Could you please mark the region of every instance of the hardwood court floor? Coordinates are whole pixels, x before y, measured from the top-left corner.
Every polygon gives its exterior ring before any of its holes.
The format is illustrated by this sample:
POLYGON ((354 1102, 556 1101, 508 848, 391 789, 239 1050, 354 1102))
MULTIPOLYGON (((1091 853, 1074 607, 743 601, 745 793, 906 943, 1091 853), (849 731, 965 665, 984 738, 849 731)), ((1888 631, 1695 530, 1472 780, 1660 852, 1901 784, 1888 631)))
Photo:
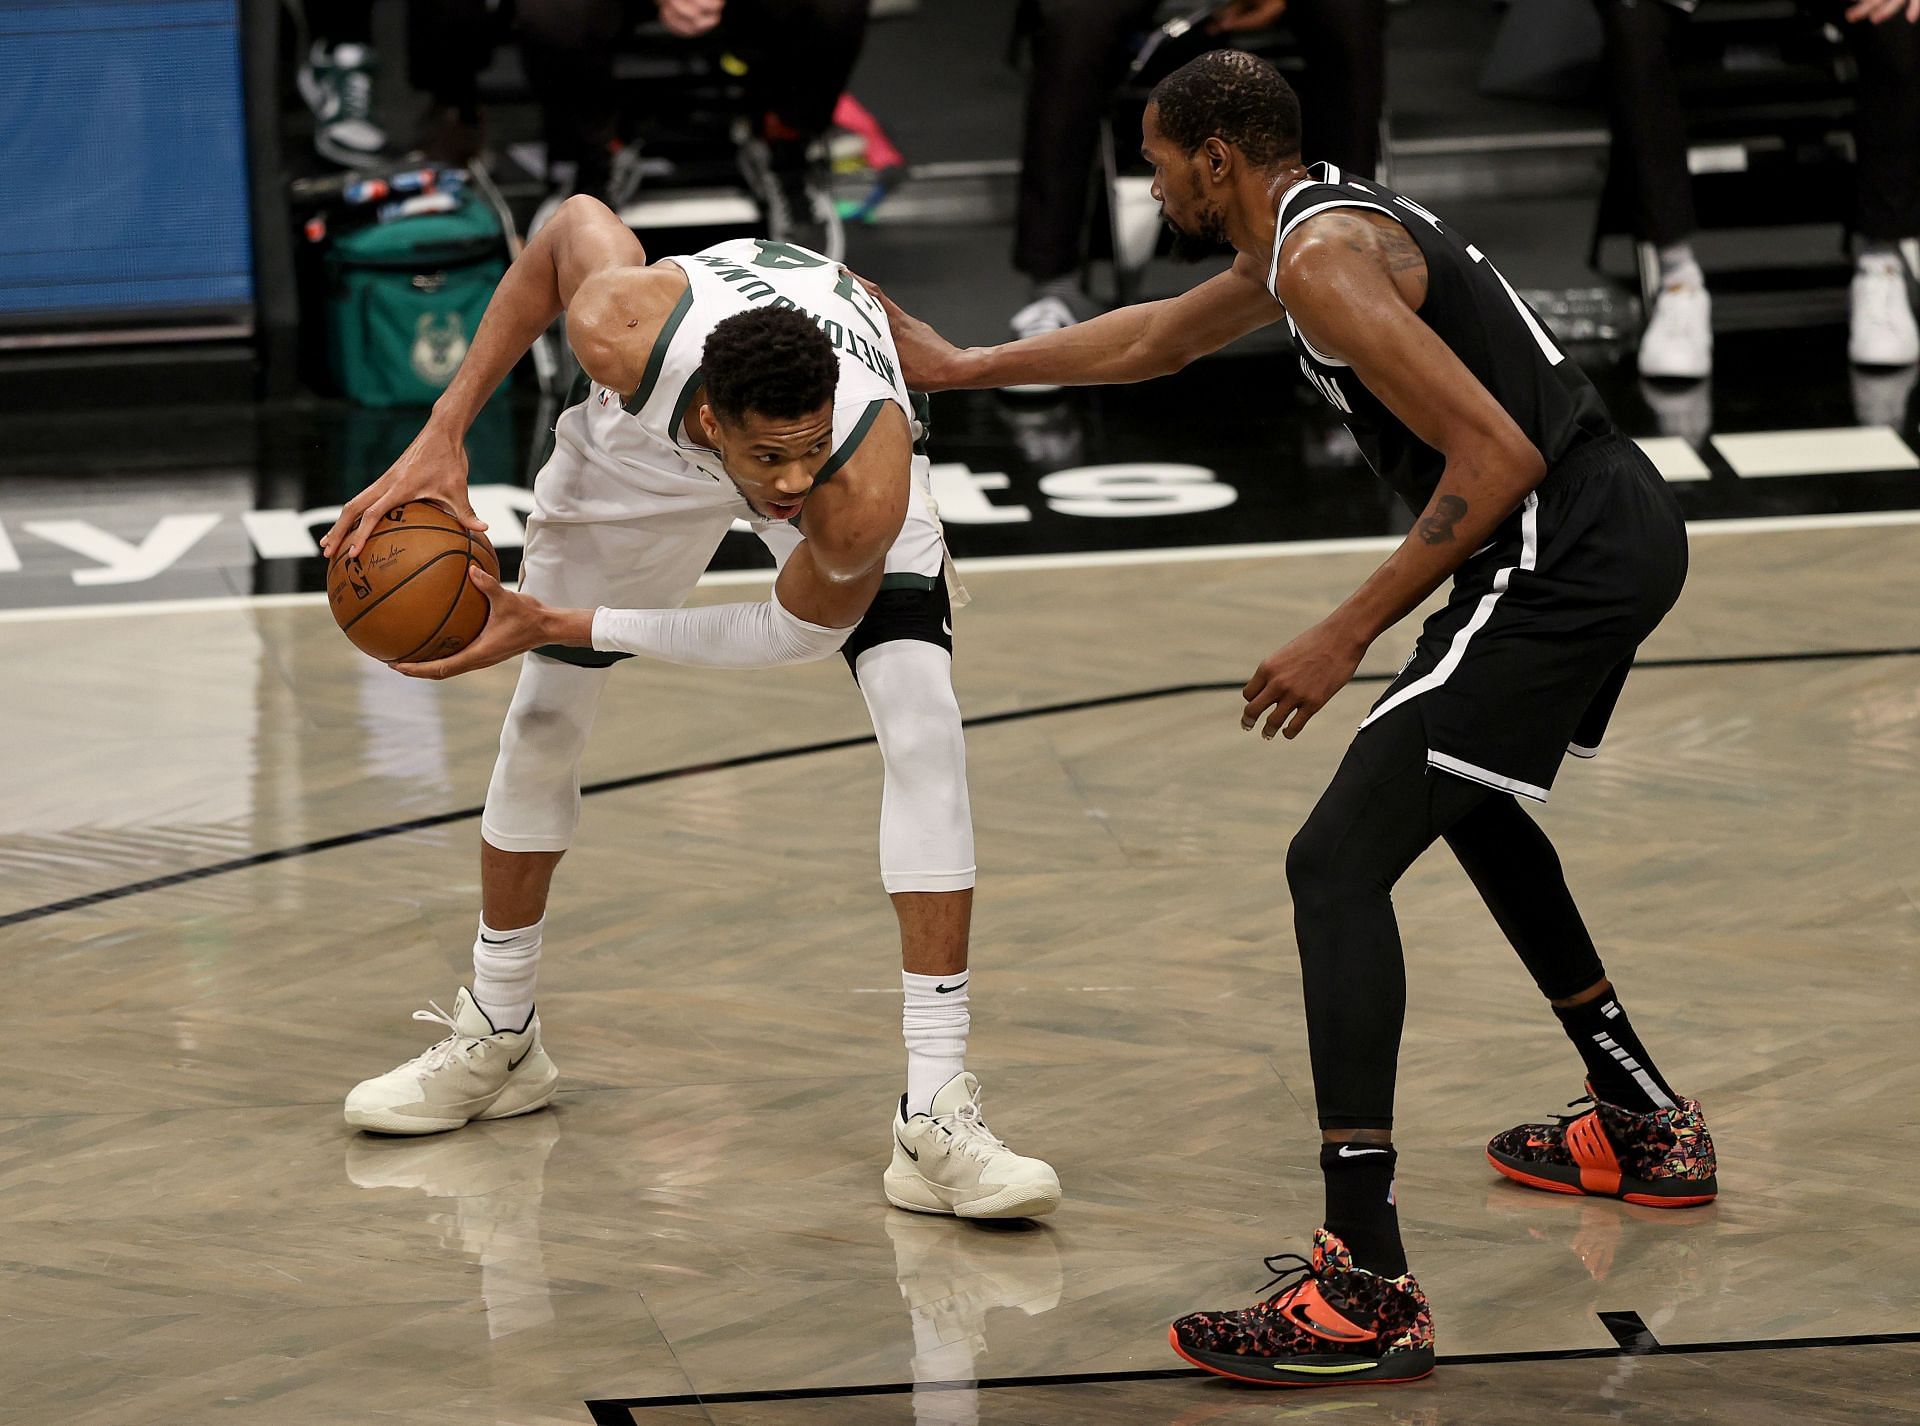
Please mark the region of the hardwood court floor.
POLYGON ((1240 733, 1231 692, 1117 696, 1239 679, 1372 566, 1364 555, 985 574, 960 622, 960 691, 970 716, 1023 712, 970 735, 981 866, 972 1052, 997 1130, 1060 1168, 1068 1201, 1041 1226, 999 1230, 893 1213, 877 1191, 900 1062, 895 935, 872 865, 878 762, 866 745, 717 767, 715 762, 862 735, 865 713, 839 665, 756 675, 627 666, 616 673, 584 774, 588 783, 685 772, 592 792, 550 918, 541 1012, 566 1084, 552 1111, 417 1142, 353 1136, 338 1118, 344 1090, 427 1043, 406 1014, 462 979, 476 894, 471 817, 370 838, 354 834, 478 806, 512 670, 427 687, 368 664, 313 606, 0 624, 14 694, 0 710, 10 767, 0 826, 0 943, 11 986, 0 1076, 0 1420, 41 1423, 362 1422, 1242 1422, 1329 1411, 1362 1423, 1910 1421, 1920 1393, 1911 1343, 1621 1357, 1598 1313, 1635 1313, 1668 1346, 1920 1332, 1914 1003, 1920 988, 1920 658, 1714 659, 1920 646, 1920 528, 1700 534, 1689 592, 1635 674, 1602 759, 1568 768, 1544 813, 1628 1004, 1671 1077, 1704 1100, 1723 1160, 1721 1203, 1677 1214, 1532 1194, 1496 1179, 1479 1152, 1488 1134, 1577 1094, 1578 1063, 1446 853, 1420 862, 1398 893, 1412 987, 1401 1079, 1402 1221, 1448 1357, 1595 1351, 1602 1355, 1452 1365, 1416 1388, 1278 1398, 1175 1377, 783 1400, 727 1400, 724 1394, 1167 1370, 1170 1317, 1251 1297, 1266 1253, 1297 1249, 1320 1213, 1309 1079, 1281 857, 1364 707, 1408 646, 1393 636, 1299 743, 1266 746, 1240 733), (332 839, 331 845, 43 914, 49 903, 332 839))

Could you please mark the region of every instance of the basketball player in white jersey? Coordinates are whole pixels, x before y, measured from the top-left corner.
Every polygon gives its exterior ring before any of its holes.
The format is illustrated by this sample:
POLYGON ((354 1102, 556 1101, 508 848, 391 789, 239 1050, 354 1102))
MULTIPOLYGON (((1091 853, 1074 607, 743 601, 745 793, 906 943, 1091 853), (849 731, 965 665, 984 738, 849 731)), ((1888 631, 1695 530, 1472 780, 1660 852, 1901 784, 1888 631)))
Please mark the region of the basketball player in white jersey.
POLYGON ((890 332, 880 306, 835 262, 791 245, 747 239, 649 265, 638 239, 599 201, 577 196, 529 243, 496 290, 466 359, 422 433, 382 479, 346 505, 322 547, 352 556, 387 508, 407 499, 436 499, 474 529, 462 440, 472 418, 536 338, 564 309, 570 342, 592 387, 556 424, 554 453, 537 478, 518 595, 480 576, 492 607, 484 633, 459 656, 402 671, 439 678, 525 654, 481 821, 482 906, 471 990, 460 990, 452 1012, 416 1011, 451 1032, 422 1055, 355 1088, 346 1099, 347 1122, 375 1132, 423 1135, 537 1110, 552 1098, 559 1076, 543 1047, 533 999, 551 877, 579 822, 578 766, 611 663, 636 654, 699 667, 762 668, 845 654, 869 706, 886 771, 880 833, 882 877, 901 922, 908 1085, 891 1117, 886 1195, 897 1207, 969 1217, 1036 1217, 1058 1206, 1059 1180, 1046 1162, 1014 1154, 984 1126, 977 1080, 962 1067, 969 1020, 967 959, 974 862, 960 717, 952 689, 948 561, 890 332), (681 609, 734 519, 746 520, 772 550, 780 570, 767 601, 681 609))

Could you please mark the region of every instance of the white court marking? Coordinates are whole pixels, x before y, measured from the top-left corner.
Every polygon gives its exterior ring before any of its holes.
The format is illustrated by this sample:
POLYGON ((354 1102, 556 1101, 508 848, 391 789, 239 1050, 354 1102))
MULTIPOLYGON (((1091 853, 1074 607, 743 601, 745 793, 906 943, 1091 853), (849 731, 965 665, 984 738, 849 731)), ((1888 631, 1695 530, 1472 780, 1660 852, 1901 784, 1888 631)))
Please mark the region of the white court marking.
POLYGON ((1652 462, 1660 475, 1669 483, 1703 481, 1711 479, 1712 472, 1689 442, 1679 437, 1635 437, 1636 443, 1652 462))
POLYGON ((1914 469, 1920 469, 1920 458, 1891 427, 1877 426, 1808 430, 1718 434, 1710 439, 1737 474, 1746 479, 1914 469))
MULTIPOLYGON (((973 558, 956 562, 962 574, 1036 571, 1296 557, 1349 553, 1386 553, 1404 543, 1400 535, 1300 541, 973 558)), ((324 591, 0 610, 0 624, 45 622, 182 613, 226 612, 325 605, 324 591)), ((1920 525, 1920 509, 1839 514, 1736 518, 1687 522, 1690 536, 1880 528, 1920 525)), ((775 571, 766 569, 709 572, 700 582, 701 587, 714 588, 767 584, 775 571)))

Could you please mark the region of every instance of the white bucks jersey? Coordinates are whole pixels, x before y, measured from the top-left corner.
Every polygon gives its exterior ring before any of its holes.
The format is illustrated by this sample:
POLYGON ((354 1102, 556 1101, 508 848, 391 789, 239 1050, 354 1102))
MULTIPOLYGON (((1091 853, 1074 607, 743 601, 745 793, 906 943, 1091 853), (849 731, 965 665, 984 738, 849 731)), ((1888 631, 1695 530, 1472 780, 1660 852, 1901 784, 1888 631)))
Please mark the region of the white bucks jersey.
POLYGON ((880 304, 837 262, 806 249, 758 238, 725 242, 696 254, 665 259, 685 271, 689 286, 662 327, 637 389, 628 397, 594 383, 585 402, 562 413, 555 430, 558 447, 573 447, 602 479, 570 480, 557 468, 541 478, 542 503, 556 519, 626 519, 734 504, 747 512, 717 455, 686 438, 694 396, 704 382, 699 363, 708 334, 726 318, 760 306, 795 308, 812 319, 832 343, 841 367, 834 400, 831 454, 818 479, 827 479, 851 456, 889 401, 912 420, 911 399, 901 377, 893 340, 880 304))

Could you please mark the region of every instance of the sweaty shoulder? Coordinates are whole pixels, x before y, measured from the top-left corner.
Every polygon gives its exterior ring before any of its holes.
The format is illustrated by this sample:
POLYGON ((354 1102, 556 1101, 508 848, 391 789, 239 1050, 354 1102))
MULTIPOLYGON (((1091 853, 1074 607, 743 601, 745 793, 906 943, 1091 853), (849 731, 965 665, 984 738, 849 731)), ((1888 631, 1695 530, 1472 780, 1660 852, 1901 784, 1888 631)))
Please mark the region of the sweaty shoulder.
POLYGON ((612 267, 591 275, 579 285, 567 310, 567 337, 584 371, 597 383, 626 395, 640 384, 655 341, 672 312, 689 288, 686 274, 671 262, 647 265, 612 267))
POLYGON ((1333 210, 1316 215, 1299 224, 1285 239, 1275 271, 1275 293, 1290 310, 1316 305, 1343 288, 1351 295, 1356 289, 1374 286, 1383 278, 1417 311, 1426 294, 1426 270, 1422 251, 1403 225, 1391 216, 1367 210, 1333 210))

